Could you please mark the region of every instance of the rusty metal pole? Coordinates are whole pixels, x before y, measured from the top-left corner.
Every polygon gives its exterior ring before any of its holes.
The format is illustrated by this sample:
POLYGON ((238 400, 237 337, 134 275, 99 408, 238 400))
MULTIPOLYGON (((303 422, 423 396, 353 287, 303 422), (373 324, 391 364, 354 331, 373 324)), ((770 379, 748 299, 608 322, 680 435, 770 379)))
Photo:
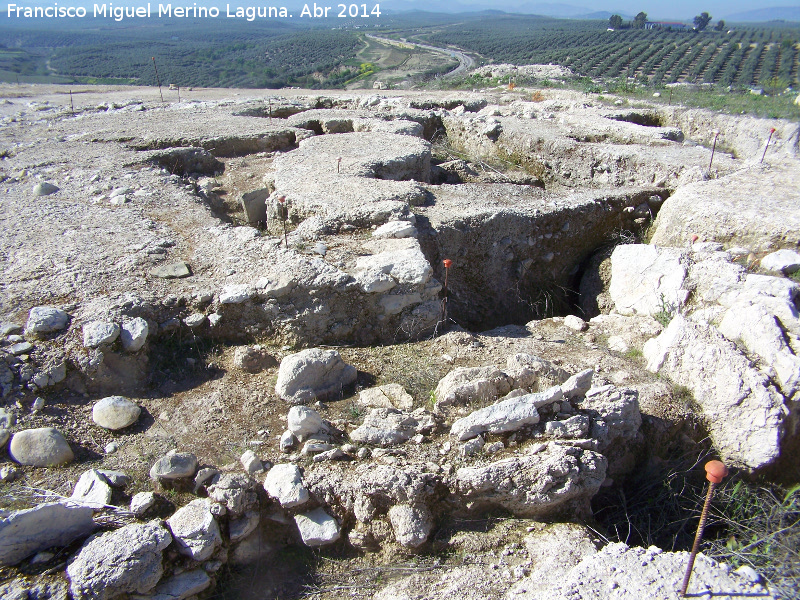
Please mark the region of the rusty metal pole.
POLYGON ((448 307, 448 277, 449 269, 452 265, 452 260, 448 259, 443 260, 443 264, 445 268, 445 279, 443 291, 443 323, 447 323, 448 315, 447 317, 448 307))
POLYGON ((721 482, 728 473, 727 467, 721 461, 711 461, 705 464, 706 477, 710 483, 700 518, 697 531, 689 559, 689 561, 679 596, 684 597, 687 591, 695 559, 701 542, 705 526, 710 505, 716 485, 721 482))
POLYGON ((70 88, 69 92, 70 98, 71 113, 74 117, 74 107, 73 100, 72 91, 70 88))
POLYGON ((708 169, 709 171, 710 172, 713 161, 717 139, 720 133, 718 130, 715 130, 711 133, 714 133, 714 138, 712 148, 712 152, 710 160, 708 169))
POLYGON ((162 103, 164 102, 163 97, 163 95, 161 87, 160 78, 158 73, 156 64, 155 57, 152 57, 152 63, 153 61, 156 76, 159 89, 159 91, 162 103))

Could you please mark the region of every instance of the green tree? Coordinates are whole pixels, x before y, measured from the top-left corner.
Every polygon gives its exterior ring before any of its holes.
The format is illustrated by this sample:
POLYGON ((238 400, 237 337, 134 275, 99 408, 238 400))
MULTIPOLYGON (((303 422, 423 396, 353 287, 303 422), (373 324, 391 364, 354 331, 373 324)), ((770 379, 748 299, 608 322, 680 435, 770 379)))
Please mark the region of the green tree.
POLYGON ((723 31, 725 28, 725 21, 723 20, 719 20, 715 26, 714 29, 719 32, 723 31))
POLYGON ((712 19, 708 12, 703 12, 694 18, 694 26, 697 31, 703 31, 712 19))
POLYGON ((639 12, 635 17, 633 21, 633 28, 638 29, 643 29, 647 20, 647 14, 644 12, 639 12))
POLYGON ((614 29, 621 29, 623 21, 621 15, 613 14, 609 19, 609 26, 614 29))

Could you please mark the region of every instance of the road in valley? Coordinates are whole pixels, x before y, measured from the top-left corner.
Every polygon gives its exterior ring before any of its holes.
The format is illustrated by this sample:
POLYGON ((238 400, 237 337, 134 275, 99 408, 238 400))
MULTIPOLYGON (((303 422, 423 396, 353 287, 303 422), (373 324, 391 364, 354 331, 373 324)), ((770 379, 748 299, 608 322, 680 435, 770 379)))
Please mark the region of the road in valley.
POLYGON ((421 43, 401 41, 365 34, 370 38, 381 43, 403 47, 408 47, 412 45, 429 51, 447 55, 451 57, 456 58, 459 62, 459 66, 446 74, 441 76, 445 78, 453 77, 464 73, 474 65, 474 60, 460 50, 440 48, 421 43))

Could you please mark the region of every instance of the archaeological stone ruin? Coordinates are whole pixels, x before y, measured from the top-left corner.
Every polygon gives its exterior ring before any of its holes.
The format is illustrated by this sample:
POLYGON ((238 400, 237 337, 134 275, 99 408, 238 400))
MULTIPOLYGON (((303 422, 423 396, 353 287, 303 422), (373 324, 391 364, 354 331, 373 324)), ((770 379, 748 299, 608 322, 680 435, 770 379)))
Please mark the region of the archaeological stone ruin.
MULTIPOLYGON (((53 86, 3 86, 0 175, 0 492, 0 597, 17 600, 178 600, 214 598, 677 598, 689 553, 613 541, 597 513, 597 499, 617 492, 637 475, 677 454, 721 459, 739 478, 800 480, 800 132, 797 123, 725 115, 554 89, 536 97, 523 88, 446 92, 422 91, 192 90, 179 102, 161 102, 153 89, 86 87, 75 94, 74 111, 53 86)), ((723 597, 785 598, 757 572, 698 555, 689 592, 723 597)))

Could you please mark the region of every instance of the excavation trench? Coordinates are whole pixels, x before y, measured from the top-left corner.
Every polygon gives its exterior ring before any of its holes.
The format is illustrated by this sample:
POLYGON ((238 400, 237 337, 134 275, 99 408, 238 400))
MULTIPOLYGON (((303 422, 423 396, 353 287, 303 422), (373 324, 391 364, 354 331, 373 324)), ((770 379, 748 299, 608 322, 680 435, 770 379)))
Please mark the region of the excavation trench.
MULTIPOLYGON (((346 181, 363 181, 373 187, 355 189, 356 193, 373 193, 378 179, 389 185, 408 184, 419 198, 404 204, 388 197, 388 212, 364 214, 359 207, 321 221, 312 235, 306 223, 319 221, 317 209, 295 205, 289 193, 289 255, 266 268, 256 265, 261 283, 249 291, 245 302, 221 303, 211 306, 224 318, 212 331, 201 328, 194 333, 239 342, 270 338, 295 345, 342 344, 366 345, 427 338, 455 324, 474 332, 548 317, 575 314, 587 318, 579 292, 586 267, 597 250, 640 236, 671 192, 666 187, 644 186, 588 188, 580 192, 546 191, 535 177, 526 185, 504 181, 526 175, 526 171, 485 171, 467 183, 458 168, 447 170, 439 158, 411 154, 370 161, 368 177, 354 177, 321 181, 336 193, 346 181), (418 246, 433 271, 429 281, 371 284, 368 290, 359 272, 360 257, 409 251, 416 241, 387 241, 365 252, 362 245, 369 239, 369 228, 397 219, 416 223, 418 246), (442 323, 446 258, 452 262, 447 275, 448 323, 442 323), (335 266, 337 275, 313 274, 335 266)), ((281 179, 264 187, 249 187, 240 172, 261 165, 249 176, 259 182, 268 179, 273 160, 247 156, 227 162, 225 177, 239 182, 237 198, 227 197, 227 223, 254 223, 266 235, 265 222, 272 218, 270 233, 277 252, 283 247, 280 224, 265 210, 273 192, 281 193, 281 179), (262 211, 254 218, 253 205, 262 211)), ((172 166, 177 161, 185 173, 218 173, 221 162, 201 149, 177 149, 156 155, 159 164, 172 166)), ((299 166, 310 156, 326 169, 335 164, 339 146, 308 145, 299 166)), ((323 128, 329 131, 344 123, 349 130, 353 122, 330 115, 323 128)), ((314 109, 301 113, 308 127, 320 124, 314 109)), ((263 243, 254 238, 252 250, 241 249, 242 254, 261 253, 263 243)), ((334 135, 314 136, 311 141, 339 140, 351 139, 334 135)), ((202 191, 212 209, 218 192, 202 191)), ((308 177, 289 169, 289 181, 308 177)), ((300 149, 280 155, 294 160, 300 149)), ((415 147, 414 137, 396 136, 415 147)), ((479 164, 462 161, 468 168, 479 164)))

